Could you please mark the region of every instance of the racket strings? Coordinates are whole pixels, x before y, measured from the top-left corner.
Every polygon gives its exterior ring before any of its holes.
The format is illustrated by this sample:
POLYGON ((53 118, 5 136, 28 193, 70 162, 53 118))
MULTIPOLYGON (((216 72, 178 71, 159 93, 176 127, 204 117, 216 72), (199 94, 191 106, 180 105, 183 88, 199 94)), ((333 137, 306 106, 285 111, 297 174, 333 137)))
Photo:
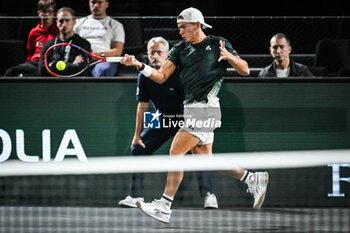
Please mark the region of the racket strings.
POLYGON ((81 50, 73 46, 69 45, 61 45, 54 47, 48 52, 46 56, 47 68, 56 76, 66 77, 70 77, 78 75, 86 70, 89 66, 92 60, 88 54, 81 50), (65 66, 57 66, 58 62, 64 61, 65 66))

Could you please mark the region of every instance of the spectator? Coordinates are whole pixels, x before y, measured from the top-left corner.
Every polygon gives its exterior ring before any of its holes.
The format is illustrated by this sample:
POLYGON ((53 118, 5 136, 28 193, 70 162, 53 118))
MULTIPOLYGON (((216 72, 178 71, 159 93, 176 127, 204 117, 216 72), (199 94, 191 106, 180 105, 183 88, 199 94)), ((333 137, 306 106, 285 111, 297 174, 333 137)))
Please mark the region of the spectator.
MULTIPOLYGON (((109 0, 89 0, 89 4, 91 15, 77 20, 77 23, 74 29, 77 34, 86 39, 90 42, 92 49, 93 54, 104 57, 110 57, 121 56, 123 51, 125 39, 125 34, 123 25, 118 21, 114 19, 107 15, 106 11, 110 4, 109 0)), ((117 72, 117 68, 118 68, 116 63, 99 63, 94 66, 92 70, 92 75, 96 77, 105 76, 114 76, 117 72)))
MULTIPOLYGON (((137 107, 136 122, 134 137, 131 144, 131 153, 133 156, 148 155, 152 154, 178 132, 180 126, 157 129, 143 129, 143 118, 144 112, 148 110, 149 101, 151 100, 157 110, 166 115, 181 115, 183 112, 183 91, 180 79, 180 74, 177 69, 165 83, 159 84, 146 77, 140 73, 138 78, 137 95, 137 99, 139 102, 137 107)), ((151 64, 150 65, 156 69, 160 69, 161 66, 167 58, 169 50, 169 43, 162 37, 154 37, 148 42, 147 49, 148 58, 151 64)), ((216 196, 214 195, 209 172, 197 172, 197 176, 200 190, 201 197, 204 198, 204 208, 218 208, 216 196)), ((137 173, 132 174, 130 189, 130 195, 119 202, 119 205, 126 207, 136 207, 136 200, 143 200, 143 174, 137 173)))
POLYGON ((37 5, 38 9, 37 13, 41 20, 30 32, 28 36, 27 47, 27 55, 26 62, 12 67, 5 72, 4 76, 38 76, 38 67, 40 55, 44 42, 52 39, 58 35, 59 31, 55 23, 54 24, 55 8, 56 4, 55 0, 40 0, 37 5))
MULTIPOLYGON (((41 76, 51 76, 45 67, 44 62, 45 53, 52 45, 65 42, 75 44, 83 48, 88 51, 91 51, 90 43, 85 39, 80 37, 79 35, 75 34, 73 28, 76 22, 74 10, 68 7, 63 7, 58 10, 57 15, 57 26, 59 30, 59 35, 53 39, 45 43, 41 52, 39 66, 39 72, 41 76)), ((58 51, 54 50, 56 56, 57 53, 57 58, 61 59, 68 53, 69 55, 68 60, 64 62, 74 63, 72 62, 76 59, 76 55, 64 49, 59 49, 58 51)), ((87 75, 87 71, 80 75, 87 75)))
POLYGON ((294 62, 289 56, 292 50, 291 43, 290 45, 290 40, 285 34, 281 33, 277 33, 271 38, 270 43, 270 52, 274 60, 272 64, 266 67, 259 73, 259 77, 282 77, 280 78, 287 77, 311 77, 313 76, 308 67, 302 64, 294 62))

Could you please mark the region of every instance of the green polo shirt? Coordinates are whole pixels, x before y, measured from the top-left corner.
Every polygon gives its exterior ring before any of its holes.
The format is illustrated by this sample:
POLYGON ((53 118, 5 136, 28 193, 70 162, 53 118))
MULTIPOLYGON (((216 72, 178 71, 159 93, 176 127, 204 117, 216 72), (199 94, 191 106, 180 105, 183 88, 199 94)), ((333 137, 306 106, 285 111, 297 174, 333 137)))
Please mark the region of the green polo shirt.
POLYGON ((228 51, 234 55, 238 55, 238 53, 233 49, 231 44, 224 38, 210 35, 198 44, 193 44, 183 41, 174 46, 169 53, 168 60, 172 61, 175 65, 179 67, 182 84, 184 89, 185 97, 184 104, 196 101, 199 102, 203 101, 207 102, 207 96, 213 88, 219 89, 213 92, 218 94, 228 63, 224 60, 218 61, 220 54, 220 40, 225 41, 225 46, 228 51))

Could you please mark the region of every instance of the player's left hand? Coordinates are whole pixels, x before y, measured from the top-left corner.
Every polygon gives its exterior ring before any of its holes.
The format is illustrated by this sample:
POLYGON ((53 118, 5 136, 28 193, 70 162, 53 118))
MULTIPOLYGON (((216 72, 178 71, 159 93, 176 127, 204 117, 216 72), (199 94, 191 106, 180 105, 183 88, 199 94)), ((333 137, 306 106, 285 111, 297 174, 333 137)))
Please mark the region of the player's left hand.
POLYGON ((220 56, 218 60, 219 63, 222 60, 226 60, 231 59, 229 58, 233 55, 225 48, 225 41, 220 40, 219 42, 220 44, 220 56))

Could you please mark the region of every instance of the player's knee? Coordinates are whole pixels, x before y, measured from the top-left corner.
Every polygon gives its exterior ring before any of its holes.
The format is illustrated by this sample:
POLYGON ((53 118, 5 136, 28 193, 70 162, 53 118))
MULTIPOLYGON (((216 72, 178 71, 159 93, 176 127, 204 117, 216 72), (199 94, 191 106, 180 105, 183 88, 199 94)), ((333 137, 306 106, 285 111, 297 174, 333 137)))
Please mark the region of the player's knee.
POLYGON ((169 151, 169 154, 172 155, 183 155, 187 152, 185 152, 180 149, 175 147, 171 147, 169 151))
POLYGON ((131 155, 136 156, 140 155, 144 155, 146 154, 145 151, 146 153, 145 149, 138 145, 137 145, 133 147, 132 147, 131 151, 131 155))

